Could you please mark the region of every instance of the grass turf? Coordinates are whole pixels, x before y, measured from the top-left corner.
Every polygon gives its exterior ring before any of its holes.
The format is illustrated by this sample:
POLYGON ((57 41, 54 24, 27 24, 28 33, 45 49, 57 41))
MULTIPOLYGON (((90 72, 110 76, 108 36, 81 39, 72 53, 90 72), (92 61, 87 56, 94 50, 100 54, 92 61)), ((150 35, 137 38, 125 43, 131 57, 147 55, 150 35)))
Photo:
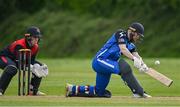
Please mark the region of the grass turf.
MULTIPOLYGON (((91 67, 91 59, 39 59, 48 65, 49 69, 49 74, 47 78, 43 78, 42 84, 41 85, 40 90, 48 94, 48 96, 41 97, 37 96, 31 97, 33 96, 27 96, 21 97, 17 96, 17 74, 13 79, 7 90, 5 95, 0 97, 0 105, 7 106, 47 106, 45 105, 68 106, 74 105, 79 106, 166 106, 180 106, 180 90, 179 92, 180 86, 179 71, 180 59, 159 59, 161 62, 161 64, 157 66, 153 64, 155 60, 149 58, 144 61, 151 67, 164 74, 174 80, 174 82, 171 87, 167 87, 163 85, 149 76, 145 74, 140 73, 133 67, 132 67, 136 76, 143 87, 149 94, 153 96, 153 98, 145 99, 135 99, 131 97, 131 93, 127 86, 125 86, 123 82, 118 75, 112 75, 111 80, 107 88, 112 91, 113 97, 109 99, 101 98, 64 98, 65 84, 69 83, 81 85, 95 85, 95 74, 91 67)), ((132 62, 128 62, 131 64, 132 66, 132 62)))

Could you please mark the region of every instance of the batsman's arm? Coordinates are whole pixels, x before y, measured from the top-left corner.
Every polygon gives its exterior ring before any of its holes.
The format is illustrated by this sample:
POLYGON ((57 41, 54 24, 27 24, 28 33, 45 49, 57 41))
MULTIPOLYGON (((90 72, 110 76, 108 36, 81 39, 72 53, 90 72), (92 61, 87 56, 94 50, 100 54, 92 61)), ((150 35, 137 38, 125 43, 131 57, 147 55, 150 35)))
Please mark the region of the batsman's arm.
POLYGON ((130 59, 134 62, 134 66, 139 69, 140 69, 141 65, 141 60, 131 54, 131 52, 127 49, 125 44, 120 44, 119 46, 123 55, 124 55, 130 59))
POLYGON ((127 49, 125 44, 119 44, 119 47, 123 55, 124 55, 129 58, 129 59, 134 60, 134 57, 128 49, 127 49))
POLYGON ((142 59, 142 57, 137 53, 139 52, 132 52, 133 56, 137 57, 138 59, 142 59))

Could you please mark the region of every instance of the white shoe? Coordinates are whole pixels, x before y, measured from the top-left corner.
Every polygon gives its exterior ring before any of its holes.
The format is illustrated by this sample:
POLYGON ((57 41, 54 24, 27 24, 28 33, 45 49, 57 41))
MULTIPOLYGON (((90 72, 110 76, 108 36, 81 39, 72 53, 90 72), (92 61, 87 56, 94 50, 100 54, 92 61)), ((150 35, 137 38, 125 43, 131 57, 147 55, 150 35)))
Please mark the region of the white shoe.
POLYGON ((142 96, 138 94, 133 94, 133 98, 142 98, 142 96))
POLYGON ((38 91, 36 95, 39 96, 46 96, 46 94, 40 91, 38 91))
POLYGON ((67 97, 71 97, 72 93, 72 91, 73 85, 68 83, 66 85, 66 91, 65 96, 67 97))
POLYGON ((30 91, 29 95, 32 96, 46 96, 46 94, 40 91, 37 92, 36 95, 33 95, 33 91, 30 91))
POLYGON ((151 96, 146 93, 144 93, 143 96, 142 96, 138 94, 133 94, 133 98, 151 98, 153 96, 151 96))
POLYGON ((0 92, 0 96, 3 96, 2 92, 0 92))
POLYGON ((148 93, 144 93, 143 96, 145 98, 151 98, 153 96, 146 94, 148 93))

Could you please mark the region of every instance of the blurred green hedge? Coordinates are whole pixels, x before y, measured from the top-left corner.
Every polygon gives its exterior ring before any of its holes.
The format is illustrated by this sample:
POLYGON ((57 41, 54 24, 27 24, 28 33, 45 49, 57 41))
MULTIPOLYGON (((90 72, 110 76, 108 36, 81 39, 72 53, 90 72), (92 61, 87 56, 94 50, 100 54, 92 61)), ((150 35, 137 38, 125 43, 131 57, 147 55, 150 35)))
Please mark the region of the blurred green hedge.
POLYGON ((140 53, 145 57, 180 57, 179 52, 180 42, 178 41, 180 38, 179 33, 180 23, 179 18, 180 20, 180 0, 137 0, 139 1, 131 0, 1 0, 0 3, 0 26, 0 37, 1 41, 0 44, 0 48, 2 48, 11 42, 22 37, 27 27, 33 25, 40 27, 44 35, 41 41, 40 46, 41 47, 40 52, 40 57, 49 57, 53 58, 58 57, 92 57, 101 47, 112 34, 115 31, 120 28, 126 29, 131 22, 138 21, 144 24, 145 28, 145 37, 143 43, 139 44, 138 45, 140 53))

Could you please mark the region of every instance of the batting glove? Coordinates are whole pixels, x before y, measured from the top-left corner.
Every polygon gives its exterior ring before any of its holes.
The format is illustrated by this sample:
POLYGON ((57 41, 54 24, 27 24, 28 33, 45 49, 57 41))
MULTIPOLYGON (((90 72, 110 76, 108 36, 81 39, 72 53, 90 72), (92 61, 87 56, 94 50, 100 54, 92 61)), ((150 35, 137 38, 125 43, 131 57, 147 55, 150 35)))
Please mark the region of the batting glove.
POLYGON ((140 69, 142 65, 142 64, 141 60, 136 57, 133 57, 134 65, 136 68, 140 69))
POLYGON ((147 72, 149 68, 147 66, 144 62, 141 67, 139 69, 140 72, 147 72))

